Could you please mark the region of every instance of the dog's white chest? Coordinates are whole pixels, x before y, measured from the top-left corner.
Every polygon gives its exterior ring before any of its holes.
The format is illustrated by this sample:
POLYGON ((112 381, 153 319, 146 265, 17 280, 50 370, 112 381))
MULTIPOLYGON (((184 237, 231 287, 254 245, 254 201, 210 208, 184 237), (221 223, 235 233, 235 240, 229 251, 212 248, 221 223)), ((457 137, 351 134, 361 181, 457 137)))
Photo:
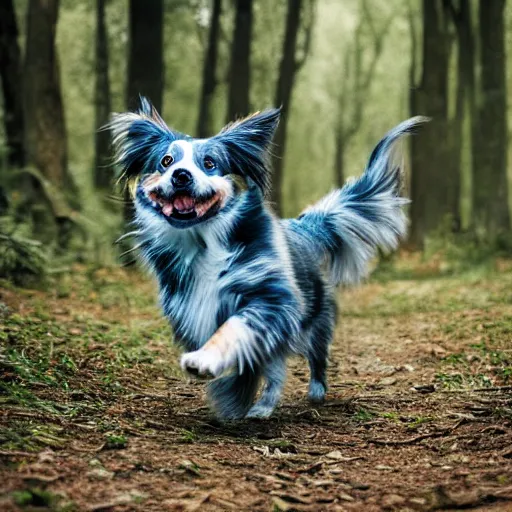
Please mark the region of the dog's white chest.
POLYGON ((180 333, 184 338, 198 347, 204 344, 214 333, 218 327, 219 294, 221 286, 221 273, 227 267, 231 253, 224 251, 215 251, 207 249, 197 253, 194 257, 183 258, 183 271, 186 285, 183 291, 170 297, 164 297, 166 312, 179 327, 180 333))

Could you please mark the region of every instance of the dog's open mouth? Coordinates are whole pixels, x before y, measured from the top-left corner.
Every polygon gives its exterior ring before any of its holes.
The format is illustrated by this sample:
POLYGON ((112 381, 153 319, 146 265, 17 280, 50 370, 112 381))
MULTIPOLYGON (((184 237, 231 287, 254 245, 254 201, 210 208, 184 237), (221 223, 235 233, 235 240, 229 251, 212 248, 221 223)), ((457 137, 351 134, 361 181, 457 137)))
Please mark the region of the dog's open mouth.
POLYGON ((190 220, 199 219, 204 216, 220 202, 221 196, 218 192, 207 197, 195 198, 190 195, 178 193, 168 198, 161 195, 156 191, 152 191, 148 195, 154 206, 159 208, 164 216, 178 220, 190 220))

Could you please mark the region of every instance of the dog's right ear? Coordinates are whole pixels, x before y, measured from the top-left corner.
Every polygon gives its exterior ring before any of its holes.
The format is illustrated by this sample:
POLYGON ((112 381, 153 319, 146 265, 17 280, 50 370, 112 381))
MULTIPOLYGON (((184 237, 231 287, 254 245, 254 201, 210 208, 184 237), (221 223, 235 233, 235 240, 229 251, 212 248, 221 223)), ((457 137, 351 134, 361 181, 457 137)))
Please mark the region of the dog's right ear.
POLYGON ((116 113, 112 114, 111 122, 104 128, 112 130, 112 138, 115 155, 115 163, 121 166, 121 178, 131 179, 144 172, 153 172, 158 166, 159 160, 171 143, 178 138, 178 134, 170 129, 150 102, 145 98, 140 96, 141 106, 136 112, 116 113))

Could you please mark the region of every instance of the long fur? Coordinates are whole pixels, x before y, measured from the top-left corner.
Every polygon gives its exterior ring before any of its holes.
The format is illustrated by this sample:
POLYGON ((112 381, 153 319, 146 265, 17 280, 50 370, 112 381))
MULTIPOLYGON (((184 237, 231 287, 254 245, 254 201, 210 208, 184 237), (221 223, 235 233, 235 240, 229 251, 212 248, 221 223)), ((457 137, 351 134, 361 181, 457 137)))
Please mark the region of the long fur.
POLYGON ((207 389, 210 403, 219 418, 268 417, 278 403, 285 380, 287 356, 298 354, 307 358, 311 371, 309 398, 315 403, 323 401, 327 389, 326 365, 336 317, 334 284, 358 282, 366 273, 368 262, 379 248, 393 250, 407 229, 402 207, 407 202, 400 194, 400 166, 394 165, 391 156, 395 141, 424 122, 425 118, 415 118, 401 124, 388 133, 376 147, 362 176, 319 201, 296 219, 281 220, 276 218, 264 200, 270 184, 269 149, 279 118, 280 110, 272 109, 232 123, 211 139, 195 139, 168 128, 147 100, 143 99, 139 112, 114 115, 111 125, 118 163, 127 178, 139 178, 135 198, 137 234, 142 259, 157 277, 162 307, 174 330, 175 339, 184 351, 181 361, 183 369, 191 374, 214 378, 207 389), (265 383, 260 400, 253 405, 261 380, 265 383), (247 187, 239 189, 234 176, 242 177, 247 187), (188 175, 186 186, 176 180, 176 175, 188 175))

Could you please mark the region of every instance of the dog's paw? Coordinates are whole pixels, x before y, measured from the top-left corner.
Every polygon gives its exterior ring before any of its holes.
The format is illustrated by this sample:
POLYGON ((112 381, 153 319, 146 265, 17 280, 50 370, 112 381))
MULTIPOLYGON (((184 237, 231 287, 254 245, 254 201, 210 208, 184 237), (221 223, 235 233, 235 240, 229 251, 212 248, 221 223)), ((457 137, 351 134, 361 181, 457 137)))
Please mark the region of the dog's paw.
POLYGON ((274 407, 266 404, 257 403, 253 405, 244 418, 251 419, 266 419, 270 417, 273 413, 274 407))
POLYGON ((316 404, 322 404, 325 400, 326 388, 324 384, 320 381, 312 380, 310 383, 308 397, 310 402, 316 404))
POLYGON ((226 370, 223 359, 219 351, 215 350, 205 350, 201 349, 193 352, 185 353, 181 358, 181 368, 189 374, 199 378, 205 378, 210 379, 218 377, 226 370))

